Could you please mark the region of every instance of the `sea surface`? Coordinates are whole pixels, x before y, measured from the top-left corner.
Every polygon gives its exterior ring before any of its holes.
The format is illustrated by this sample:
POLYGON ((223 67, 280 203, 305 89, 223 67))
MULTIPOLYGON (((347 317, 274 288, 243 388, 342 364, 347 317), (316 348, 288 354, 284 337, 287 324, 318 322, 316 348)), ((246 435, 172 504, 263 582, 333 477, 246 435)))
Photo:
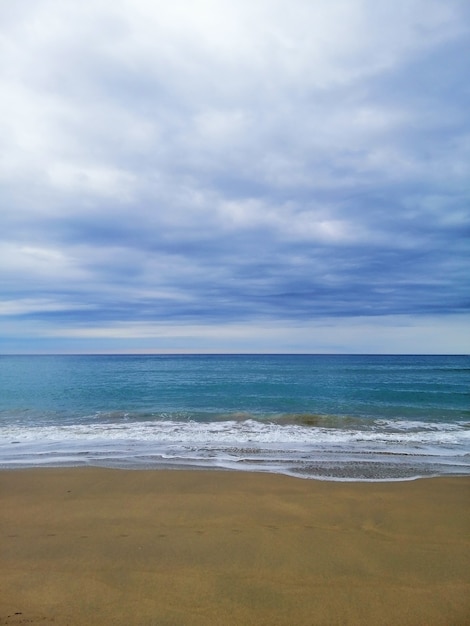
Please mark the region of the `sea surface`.
POLYGON ((470 475, 470 356, 258 355, 98 356, 0 356, 0 469, 55 466, 96 466, 126 468, 210 468, 272 472, 307 478, 360 481, 403 480, 425 476, 470 475))

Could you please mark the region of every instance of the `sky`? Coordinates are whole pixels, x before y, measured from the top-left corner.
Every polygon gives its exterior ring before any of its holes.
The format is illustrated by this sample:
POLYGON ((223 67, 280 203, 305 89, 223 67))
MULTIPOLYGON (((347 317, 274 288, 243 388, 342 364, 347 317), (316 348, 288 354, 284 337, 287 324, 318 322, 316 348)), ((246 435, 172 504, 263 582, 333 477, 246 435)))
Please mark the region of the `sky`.
POLYGON ((223 352, 298 353, 470 353, 470 3, 466 0, 85 0, 17 0, 0 3, 0 353, 198 353, 223 352))

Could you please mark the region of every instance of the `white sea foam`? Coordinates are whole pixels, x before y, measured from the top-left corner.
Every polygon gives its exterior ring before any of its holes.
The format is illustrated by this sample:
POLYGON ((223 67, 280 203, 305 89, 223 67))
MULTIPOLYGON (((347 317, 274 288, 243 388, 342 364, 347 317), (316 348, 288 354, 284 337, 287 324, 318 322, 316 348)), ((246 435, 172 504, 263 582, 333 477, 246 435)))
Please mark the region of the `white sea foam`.
POLYGON ((237 442, 241 443, 256 442, 260 444, 273 443, 300 443, 323 444, 369 442, 410 445, 429 444, 438 444, 461 445, 470 444, 470 429, 466 423, 433 424, 429 423, 381 420, 371 424, 368 429, 358 428, 347 428, 343 429, 305 426, 292 424, 282 425, 270 422, 266 423, 250 419, 242 421, 205 422, 160 420, 141 422, 96 423, 47 426, 27 426, 12 424, 0 428, 0 435, 3 440, 35 441, 40 440, 69 441, 76 440, 135 440, 159 442, 200 443, 198 444, 237 442))
POLYGON ((127 467, 161 467, 182 466, 269 471, 316 478, 366 480, 401 479, 446 473, 470 474, 470 431, 467 424, 435 424, 412 422, 387 422, 383 420, 370 424, 370 429, 358 428, 340 429, 287 424, 266 423, 250 419, 240 421, 202 422, 161 420, 138 422, 115 422, 26 427, 11 424, 0 429, 0 461, 2 467, 21 467, 47 465, 97 465, 127 467))
POLYGON ((65 357, 21 359, 5 357, 0 360, 2 387, 0 406, 0 467, 22 467, 46 465, 101 465, 123 467, 211 467, 281 472, 317 478, 367 480, 399 479, 445 473, 470 473, 470 418, 468 388, 468 357, 438 357, 268 356, 248 357, 65 357))

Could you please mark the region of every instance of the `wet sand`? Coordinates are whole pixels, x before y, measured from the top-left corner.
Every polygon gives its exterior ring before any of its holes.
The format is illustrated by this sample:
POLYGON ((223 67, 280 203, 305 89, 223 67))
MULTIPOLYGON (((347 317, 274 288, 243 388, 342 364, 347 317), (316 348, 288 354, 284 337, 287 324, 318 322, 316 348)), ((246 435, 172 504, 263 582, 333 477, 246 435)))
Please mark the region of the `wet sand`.
POLYGON ((200 471, 126 471, 89 468, 0 471, 0 624, 164 626, 252 625, 263 626, 365 625, 460 626, 470 623, 470 478, 438 478, 396 483, 330 483, 265 474, 200 471))

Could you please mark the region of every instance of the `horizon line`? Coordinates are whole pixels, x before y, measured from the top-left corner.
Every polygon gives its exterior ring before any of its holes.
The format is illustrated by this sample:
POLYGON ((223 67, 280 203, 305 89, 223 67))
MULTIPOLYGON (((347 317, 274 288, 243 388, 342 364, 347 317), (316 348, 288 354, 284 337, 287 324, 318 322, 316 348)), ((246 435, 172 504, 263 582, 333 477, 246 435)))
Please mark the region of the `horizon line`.
POLYGON ((470 356, 470 353, 450 353, 438 352, 434 353, 410 352, 223 352, 200 352, 196 351, 192 352, 178 352, 173 352, 66 352, 22 352, 0 353, 0 357, 19 356, 128 356, 146 356, 150 357, 155 356, 259 356, 428 356, 432 357, 443 356, 470 356))

